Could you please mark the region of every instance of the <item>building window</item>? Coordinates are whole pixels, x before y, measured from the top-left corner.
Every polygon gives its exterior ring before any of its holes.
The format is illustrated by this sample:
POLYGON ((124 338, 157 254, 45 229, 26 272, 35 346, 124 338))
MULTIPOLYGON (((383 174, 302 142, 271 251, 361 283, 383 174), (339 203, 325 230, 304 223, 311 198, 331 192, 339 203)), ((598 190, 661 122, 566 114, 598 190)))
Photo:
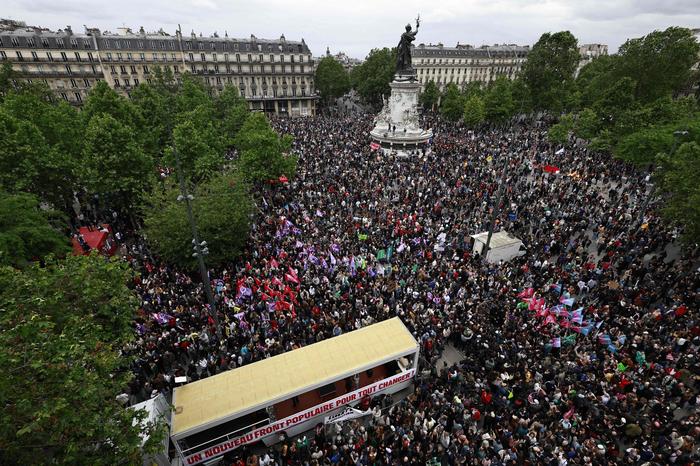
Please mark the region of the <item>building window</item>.
POLYGON ((71 86, 72 88, 76 88, 78 87, 77 85, 77 81, 76 83, 75 79, 70 79, 71 86))
POLYGON ((142 41, 137 41, 137 45, 139 49, 143 49, 144 47, 144 42, 142 41))
POLYGON ((81 58, 79 52, 75 52, 75 55, 76 61, 81 62, 81 58))
POLYGON ((7 60, 7 56, 5 52, 4 51, 0 51, 0 58, 3 60, 7 60))
POLYGON ((133 65, 130 66, 131 72, 131 74, 135 74, 137 73, 136 69, 137 68, 133 65))
POLYGON ((121 44, 119 40, 115 40, 114 42, 114 46, 116 49, 120 49, 121 48, 121 44))
POLYGON ((144 65, 143 68, 143 73, 145 74, 149 74, 149 70, 148 66, 144 65))
POLYGON ((68 97, 66 93, 60 93, 61 97, 66 101, 68 101, 68 97))
POLYGON ((18 38, 14 37, 12 37, 11 40, 13 46, 15 47, 19 47, 19 42, 18 38))
POLYGON ((71 44, 72 48, 77 48, 79 47, 77 39, 71 39, 71 44))
POLYGON ((212 56, 213 61, 215 62, 217 61, 217 57, 216 53, 213 53, 212 56))
POLYGON ((106 60, 108 61, 112 61, 112 54, 109 52, 107 52, 106 55, 106 60))
POLYGON ((38 61, 38 56, 36 52, 34 51, 31 52, 32 58, 34 61, 38 61))
POLYGON ((122 65, 121 67, 120 65, 120 68, 121 74, 127 74, 126 67, 122 65))
POLYGON ((36 46, 34 38, 30 37, 27 38, 27 43, 29 47, 34 47, 36 46))
POLYGON ((121 52, 118 52, 117 55, 117 60, 119 61, 123 61, 123 56, 121 52))
POLYGON ((167 55, 166 53, 162 53, 161 56, 163 61, 167 61, 167 55))
POLYGON ((134 86, 138 86, 139 85, 139 81, 138 78, 134 78, 134 86))
POLYGON ((84 84, 86 88, 90 88, 91 86, 89 79, 84 79, 84 84))
POLYGON ((224 61, 227 62, 229 61, 229 55, 230 54, 226 53, 224 55, 224 61))
POLYGON ((94 58, 92 53, 90 52, 88 52, 88 61, 92 62, 93 60, 94 62, 94 58))
POLYGON ((53 57, 51 53, 52 52, 46 52, 47 57, 50 62, 54 61, 53 57))
POLYGON ((85 49, 87 49, 91 48, 91 44, 89 40, 85 39, 83 41, 83 45, 85 49))
POLYGON ((23 61, 23 57, 21 52, 20 51, 16 51, 16 55, 18 60, 21 61, 23 61))
MULTIPOLYGON (((42 46, 45 48, 49 48, 49 43, 48 39, 44 38, 42 38, 42 46)), ((2 45, 0 42, 0 46, 2 45)))
POLYGON ((202 53, 200 54, 201 60, 202 61, 204 61, 202 62, 206 61, 206 57, 204 53, 202 53))
POLYGON ((179 74, 179 69, 178 65, 173 65, 173 68, 174 74, 179 74))
POLYGON ((115 77, 114 80, 114 86, 115 88, 119 88, 120 87, 120 83, 119 79, 115 77))
POLYGON ((64 46, 64 42, 62 38, 58 38, 56 39, 57 47, 59 48, 63 48, 64 46))
POLYGON ((112 74, 116 74, 117 73, 115 68, 116 67, 112 65, 111 67, 110 65, 110 70, 112 74))
POLYGON ((189 61, 193 62, 194 60, 193 53, 189 53, 188 56, 189 54, 189 61))
POLYGON ((145 54, 143 53, 141 53, 139 54, 140 58, 141 61, 145 61, 145 54))
POLYGON ((71 65, 65 65, 66 72, 70 75, 72 75, 72 70, 70 66, 71 65))
POLYGON ((132 55, 131 53, 127 53, 127 60, 129 61, 133 61, 132 55))

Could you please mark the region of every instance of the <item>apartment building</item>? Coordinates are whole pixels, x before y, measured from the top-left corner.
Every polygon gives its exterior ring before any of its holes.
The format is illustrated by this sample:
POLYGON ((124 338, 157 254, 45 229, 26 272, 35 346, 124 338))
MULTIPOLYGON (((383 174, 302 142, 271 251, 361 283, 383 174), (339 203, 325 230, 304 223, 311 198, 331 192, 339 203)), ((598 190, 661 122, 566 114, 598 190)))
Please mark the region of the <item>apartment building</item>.
POLYGON ((216 33, 209 37, 198 36, 193 32, 185 37, 178 31, 171 35, 163 31, 148 33, 142 28, 134 34, 130 28, 121 28, 115 33, 87 27, 84 34, 75 34, 70 27, 56 31, 35 27, 28 27, 23 22, 0 20, 0 60, 9 61, 21 80, 29 82, 43 82, 60 98, 77 105, 82 104, 96 81, 104 80, 114 89, 127 97, 139 83, 150 82, 155 68, 170 69, 178 83, 183 73, 188 72, 201 77, 217 93, 227 84, 235 86, 248 102, 251 109, 290 116, 310 116, 315 114, 317 98, 314 87, 314 67, 311 53, 304 41, 287 41, 283 34, 278 40, 259 39, 252 35, 247 39, 220 37, 216 33))
POLYGON ((502 75, 512 79, 518 74, 526 60, 530 50, 530 46, 506 45, 499 45, 475 47, 458 43, 455 47, 446 47, 441 44, 433 45, 420 44, 412 50, 412 60, 413 66, 416 70, 418 79, 424 88, 426 84, 432 80, 442 89, 449 83, 453 83, 460 87, 474 81, 487 83, 502 75))

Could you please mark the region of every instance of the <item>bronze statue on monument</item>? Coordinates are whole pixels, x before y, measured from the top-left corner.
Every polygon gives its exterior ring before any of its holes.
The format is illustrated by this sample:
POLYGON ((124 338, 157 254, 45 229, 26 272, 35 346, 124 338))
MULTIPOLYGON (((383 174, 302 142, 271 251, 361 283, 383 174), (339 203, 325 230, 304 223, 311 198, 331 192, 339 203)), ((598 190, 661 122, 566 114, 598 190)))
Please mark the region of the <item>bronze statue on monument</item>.
POLYGON ((415 75, 415 71, 412 66, 411 53, 411 45, 417 34, 420 23, 420 15, 416 19, 416 28, 413 32, 410 24, 406 24, 406 30, 401 36, 400 42, 397 47, 396 75, 415 75))

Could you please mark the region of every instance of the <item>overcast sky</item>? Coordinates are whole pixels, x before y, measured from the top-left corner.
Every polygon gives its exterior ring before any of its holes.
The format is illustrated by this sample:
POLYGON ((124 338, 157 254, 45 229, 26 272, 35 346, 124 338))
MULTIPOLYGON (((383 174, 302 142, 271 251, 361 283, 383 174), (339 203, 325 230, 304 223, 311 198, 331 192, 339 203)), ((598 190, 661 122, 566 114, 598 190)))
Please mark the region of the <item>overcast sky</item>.
POLYGON ((700 0, 403 0, 399 1, 377 0, 119 0, 115 1, 91 0, 3 0, 0 15, 56 30, 70 24, 74 31, 83 31, 83 25, 116 32, 116 27, 127 26, 136 31, 141 26, 150 31, 162 28, 171 35, 180 23, 185 34, 193 30, 206 36, 216 31, 222 36, 225 30, 233 37, 248 37, 253 34, 260 38, 277 38, 283 33, 288 40, 305 39, 315 56, 322 54, 329 45, 332 52, 343 51, 354 57, 363 58, 373 47, 395 47, 407 21, 413 23, 418 12, 421 16, 421 27, 416 43, 438 43, 453 46, 458 42, 476 45, 502 43, 533 44, 543 32, 569 30, 583 43, 605 43, 614 51, 628 38, 641 36, 655 29, 663 29, 672 25, 700 28, 700 0))

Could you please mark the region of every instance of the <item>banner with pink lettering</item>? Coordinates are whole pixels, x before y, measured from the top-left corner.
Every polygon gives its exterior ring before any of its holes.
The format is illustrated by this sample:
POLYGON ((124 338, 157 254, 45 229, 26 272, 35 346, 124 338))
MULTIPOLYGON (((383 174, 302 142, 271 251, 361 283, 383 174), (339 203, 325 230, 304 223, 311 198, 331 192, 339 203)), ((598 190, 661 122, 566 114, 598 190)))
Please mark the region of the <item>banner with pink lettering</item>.
POLYGON ((345 394, 322 404, 294 414, 290 416, 254 430, 238 437, 224 441, 218 444, 184 458, 184 465, 194 465, 215 458, 243 445, 250 444, 276 433, 280 433, 290 428, 346 405, 360 401, 363 397, 375 395, 389 389, 393 386, 407 381, 413 378, 415 374, 415 369, 411 369, 345 394))

